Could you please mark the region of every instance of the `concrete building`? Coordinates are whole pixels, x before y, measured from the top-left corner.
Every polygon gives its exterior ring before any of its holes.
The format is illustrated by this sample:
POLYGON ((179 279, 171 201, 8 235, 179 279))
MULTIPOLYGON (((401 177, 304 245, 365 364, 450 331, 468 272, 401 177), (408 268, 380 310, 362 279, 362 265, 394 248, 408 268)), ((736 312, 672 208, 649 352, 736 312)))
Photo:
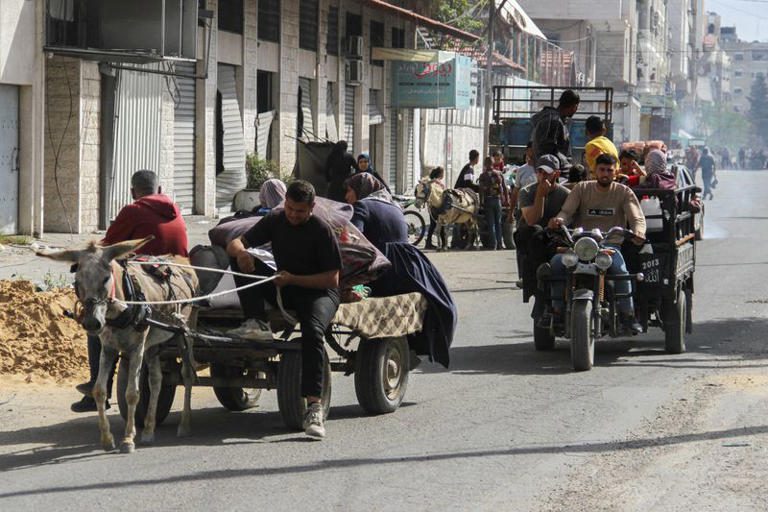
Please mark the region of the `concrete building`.
POLYGON ((297 159, 297 138, 307 141, 347 139, 352 153, 369 152, 375 167, 399 192, 410 190, 423 171, 418 149, 421 145, 423 112, 418 109, 394 109, 391 105, 391 62, 371 60, 372 47, 416 48, 417 26, 462 38, 468 34, 382 0, 183 0, 178 18, 180 31, 166 31, 164 39, 150 26, 135 33, 107 30, 119 23, 124 27, 132 9, 144 9, 144 17, 151 18, 157 3, 146 0, 98 11, 92 2, 62 2, 64 8, 48 13, 47 101, 50 105, 45 138, 45 230, 82 233, 106 227, 122 205, 130 202, 129 181, 132 172, 144 167, 158 171, 164 191, 175 199, 186 213, 210 215, 229 210, 233 194, 245 186, 245 157, 248 152, 277 162, 285 175, 291 172, 297 159), (157 36, 164 46, 134 61, 93 45, 109 48, 147 48, 157 36), (191 24, 180 21, 195 4, 202 15, 191 24), (131 47, 117 37, 128 38, 131 47))
POLYGON ((577 83, 589 86, 614 87, 614 139, 618 141, 639 139, 640 103, 636 95, 637 77, 638 11, 636 2, 617 2, 613 0, 571 0, 564 2, 557 0, 520 0, 520 4, 542 30, 549 40, 566 50, 574 51, 577 83))
POLYGON ((748 113, 750 109, 749 97, 752 85, 755 79, 760 75, 768 78, 768 43, 754 41, 750 42, 739 40, 734 27, 721 27, 721 34, 720 43, 731 60, 731 103, 734 110, 741 113, 748 113))
POLYGON ((0 234, 18 233, 29 234, 40 234, 43 224, 43 193, 44 87, 45 68, 42 50, 44 6, 43 0, 3 0, 0 12, 0 234))

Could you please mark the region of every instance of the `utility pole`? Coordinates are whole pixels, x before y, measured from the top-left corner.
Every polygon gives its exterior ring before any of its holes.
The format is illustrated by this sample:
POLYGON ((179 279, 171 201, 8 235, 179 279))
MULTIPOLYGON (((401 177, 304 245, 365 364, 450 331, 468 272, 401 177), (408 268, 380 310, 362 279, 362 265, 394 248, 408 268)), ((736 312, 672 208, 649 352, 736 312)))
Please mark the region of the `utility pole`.
POLYGON ((483 135, 483 147, 481 163, 485 157, 489 155, 489 131, 491 118, 492 102, 492 80, 493 60, 494 22, 496 11, 495 0, 488 1, 488 39, 486 55, 485 100, 483 135))

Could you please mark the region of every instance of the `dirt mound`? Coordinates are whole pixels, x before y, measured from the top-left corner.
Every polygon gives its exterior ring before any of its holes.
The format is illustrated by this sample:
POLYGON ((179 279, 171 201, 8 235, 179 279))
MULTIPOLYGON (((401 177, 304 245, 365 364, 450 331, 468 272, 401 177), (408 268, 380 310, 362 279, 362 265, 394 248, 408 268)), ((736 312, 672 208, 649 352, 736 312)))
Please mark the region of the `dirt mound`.
POLYGON ((12 281, 0 280, 0 374, 19 374, 33 377, 46 377, 58 380, 88 379, 88 369, 86 333, 78 323, 64 316, 64 310, 74 310, 75 297, 73 289, 63 289, 38 293, 30 281, 12 281))

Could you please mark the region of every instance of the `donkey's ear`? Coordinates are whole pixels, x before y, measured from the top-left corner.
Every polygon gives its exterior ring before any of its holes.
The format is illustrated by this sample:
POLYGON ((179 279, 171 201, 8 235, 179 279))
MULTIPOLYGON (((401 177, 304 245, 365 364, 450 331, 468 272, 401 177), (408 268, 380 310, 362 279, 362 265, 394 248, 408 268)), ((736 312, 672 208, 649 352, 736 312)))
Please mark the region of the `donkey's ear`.
POLYGON ((155 239, 154 235, 151 235, 143 239, 137 240, 131 240, 117 243, 103 248, 102 258, 107 262, 125 255, 129 253, 134 252, 149 242, 155 239))
POLYGON ((80 250, 61 250, 44 249, 36 251, 36 255, 58 261, 77 263, 82 255, 88 251, 80 250))

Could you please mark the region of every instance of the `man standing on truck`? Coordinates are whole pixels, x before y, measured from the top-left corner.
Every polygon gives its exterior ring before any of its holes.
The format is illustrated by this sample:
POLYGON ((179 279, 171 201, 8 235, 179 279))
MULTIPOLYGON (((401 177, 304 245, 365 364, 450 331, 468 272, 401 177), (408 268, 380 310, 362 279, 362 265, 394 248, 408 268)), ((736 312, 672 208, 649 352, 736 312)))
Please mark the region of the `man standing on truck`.
MULTIPOLYGON (((595 179, 595 171, 596 161, 599 156, 604 154, 608 154, 614 157, 618 163, 619 157, 617 149, 611 140, 605 137, 607 130, 603 119, 597 116, 590 116, 586 121, 585 126, 585 130, 588 141, 585 147, 584 154, 585 161, 590 174, 590 179, 595 179)), ((618 172, 618 165, 616 169, 618 172)))
MULTIPOLYGON (((600 155, 596 162, 596 180, 578 183, 568 196, 559 214, 550 220, 548 227, 554 230, 571 223, 586 230, 599 229, 604 233, 616 226, 624 227, 628 225, 635 235, 633 242, 638 245, 644 244, 646 225, 645 218, 636 195, 629 187, 614 181, 614 172, 616 161, 612 155, 600 155)), ((552 312, 555 323, 561 323, 563 318, 565 282, 562 278, 566 275, 566 269, 562 261, 562 255, 558 254, 551 261, 553 279, 551 284, 552 312)), ((631 297, 618 299, 617 303, 622 324, 630 333, 639 334, 642 328, 635 318, 633 301, 631 297)), ((623 257, 620 251, 622 239, 616 240, 608 239, 605 245, 613 249, 612 264, 607 273, 613 275, 627 275, 628 271, 623 257)), ((625 279, 613 282, 616 294, 631 294, 631 283, 625 279)))
POLYGON ((580 101, 579 95, 571 89, 567 89, 561 94, 557 108, 550 106, 545 107, 531 118, 532 133, 531 138, 535 162, 543 155, 561 153, 570 158, 572 154, 570 144, 569 130, 566 121, 577 112, 580 101))

